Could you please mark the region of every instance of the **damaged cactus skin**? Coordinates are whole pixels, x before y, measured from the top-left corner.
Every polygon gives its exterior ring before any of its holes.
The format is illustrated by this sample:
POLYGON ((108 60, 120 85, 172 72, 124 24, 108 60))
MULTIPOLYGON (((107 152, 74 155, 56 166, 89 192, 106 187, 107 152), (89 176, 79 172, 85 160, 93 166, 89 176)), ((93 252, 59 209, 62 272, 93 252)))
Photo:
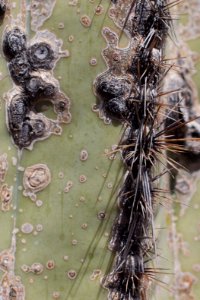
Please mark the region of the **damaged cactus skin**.
POLYGON ((8 28, 5 31, 3 38, 3 50, 5 58, 9 61, 8 66, 11 78, 17 87, 8 95, 7 106, 7 124, 15 144, 20 149, 33 147, 33 143, 39 139, 44 139, 50 136, 52 133, 57 134, 61 134, 61 127, 58 125, 63 122, 66 123, 70 122, 71 118, 71 114, 69 113, 70 101, 64 94, 59 91, 59 84, 53 77, 53 73, 51 72, 46 73, 41 71, 52 71, 56 62, 59 58, 58 50, 55 46, 51 46, 52 40, 50 43, 44 42, 35 42, 30 45, 27 45, 27 39, 24 31, 19 27, 14 26, 12 29, 8 28), (41 113, 37 113, 37 103, 47 100, 54 105, 54 110, 58 116, 57 122, 47 118, 41 113))
MULTIPOLYGON (((59 297, 65 299, 87 299, 92 295, 94 299, 105 300, 107 296, 107 291, 100 287, 100 278, 107 273, 112 260, 112 254, 107 249, 108 236, 115 217, 115 197, 111 200, 112 195, 119 185, 119 180, 122 175, 118 173, 121 164, 118 159, 110 160, 103 154, 113 150, 120 137, 120 127, 106 125, 93 113, 91 108, 96 100, 92 91, 92 82, 96 76, 105 70, 105 64, 101 56, 101 50, 106 45, 100 33, 103 24, 115 31, 117 29, 106 14, 108 10, 110 1, 103 1, 103 14, 94 16, 95 3, 81 1, 79 6, 70 6, 67 1, 62 0, 54 6, 53 14, 43 25, 39 30, 48 29, 53 32, 64 41, 63 49, 68 49, 70 54, 69 58, 62 58, 55 66, 54 75, 59 81, 62 91, 71 98, 73 121, 67 126, 63 125, 63 132, 61 136, 53 136, 46 140, 35 143, 32 152, 24 150, 21 160, 17 160, 17 166, 14 158, 18 158, 17 149, 13 144, 5 126, 6 121, 3 100, 0 115, 2 121, 0 125, 1 145, 1 151, 7 153, 9 166, 5 181, 9 185, 13 185, 14 190, 12 204, 17 207, 16 211, 11 210, 5 213, 1 212, 1 226, 3 233, 1 237, 1 250, 9 248, 13 225, 11 216, 16 212, 17 227, 20 231, 17 235, 17 245, 15 273, 21 277, 24 285, 27 299, 36 299, 41 300, 59 297), (21 188, 23 184, 23 169, 38 163, 45 163, 52 172, 52 180, 50 185, 36 195, 44 203, 40 207, 23 195, 21 188), (80 22, 81 15, 87 15, 94 19, 90 28, 83 28, 80 22), (42 266, 43 273, 25 272, 27 266, 42 266), (28 221, 34 228, 32 233, 26 234, 21 230, 28 221), (88 156, 87 160, 79 162, 79 157, 83 150, 87 150, 88 156), (79 183, 79 177, 83 174, 88 176, 85 183, 79 183), (46 267, 48 261, 51 265, 53 259, 56 266, 51 270, 46 267), (104 217, 101 221, 97 216, 104 210, 104 217), (95 58, 97 65, 91 65, 90 61, 95 58), (109 188, 117 182, 113 191, 109 188), (105 179, 106 171, 109 175, 105 179), (17 182, 12 179, 17 177, 17 182)), ((6 61, 1 59, 1 70, 3 77, 1 88, 2 95, 12 88, 12 82, 8 75, 6 61)), ((169 250, 166 243, 167 235, 165 230, 160 230, 162 238, 158 247, 163 250, 159 255, 169 258, 169 250)), ((166 289, 160 288, 157 298, 164 300, 174 299, 166 289)), ((182 229, 191 228, 191 219, 198 218, 198 210, 187 219, 187 225, 183 221, 182 229)), ((165 212, 162 208, 157 221, 158 227, 169 227, 169 223, 160 226, 165 218, 165 212)), ((19 0, 16 0, 16 8, 12 9, 11 14, 16 18, 21 11, 19 0)), ((189 261, 192 267, 193 260, 183 257, 182 263, 187 270, 189 261)), ((41 92, 34 92, 31 97, 32 89, 27 86, 32 102, 41 92)), ((191 237, 191 244, 195 250, 193 257, 198 257, 198 248, 191 237)), ((55 115, 52 109, 44 112, 49 118, 54 119, 55 115)), ((125 37, 121 41, 122 47, 127 46, 125 37)), ((165 263, 165 269, 169 270, 169 264, 165 263)), ((198 299, 198 283, 195 288, 198 299)), ((61 102, 54 107, 65 105, 61 102)), ((196 197, 194 204, 199 204, 196 197)), ((2 34, 4 24, 0 29, 2 34)), ((33 78, 37 77, 36 70, 33 78)), ((9 21, 5 17, 5 24, 9 21)))

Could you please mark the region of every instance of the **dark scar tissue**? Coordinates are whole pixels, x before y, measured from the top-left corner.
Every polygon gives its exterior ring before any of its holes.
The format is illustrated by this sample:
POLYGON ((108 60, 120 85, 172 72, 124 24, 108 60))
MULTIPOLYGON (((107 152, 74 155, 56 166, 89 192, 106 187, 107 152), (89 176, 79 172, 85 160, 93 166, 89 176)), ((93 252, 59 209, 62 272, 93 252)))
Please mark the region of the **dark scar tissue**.
POLYGON ((6 94, 7 125, 10 133, 15 144, 19 149, 26 148, 31 149, 35 140, 44 139, 48 137, 52 134, 56 134, 60 135, 62 130, 59 123, 69 123, 71 119, 70 108, 70 100, 65 94, 60 91, 59 83, 53 76, 52 71, 59 57, 59 49, 57 45, 56 37, 51 35, 48 31, 39 33, 37 38, 32 41, 28 41, 25 33, 21 27, 15 26, 16 27, 6 28, 4 33, 2 46, 4 55, 8 63, 9 72, 14 84, 14 88, 6 94), (44 101, 50 102, 53 106, 54 110, 57 115, 57 120, 48 119, 42 112, 38 111, 38 108, 44 101), (49 33, 51 38, 48 43, 48 37, 49 33), (54 43, 52 42, 54 37, 54 43))
POLYGON ((0 3, 0 23, 2 21, 5 15, 7 8, 6 1, 5 0, 1 0, 0 3))

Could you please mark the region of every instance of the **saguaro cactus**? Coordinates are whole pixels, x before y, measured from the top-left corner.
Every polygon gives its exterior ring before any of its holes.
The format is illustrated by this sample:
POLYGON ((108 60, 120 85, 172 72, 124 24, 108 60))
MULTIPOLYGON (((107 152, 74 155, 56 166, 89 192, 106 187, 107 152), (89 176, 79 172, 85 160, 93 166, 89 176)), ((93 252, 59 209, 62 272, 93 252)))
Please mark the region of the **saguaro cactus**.
MULTIPOLYGON (((171 21, 168 1, 102 1, 56 0, 40 1, 36 0, 18 1, 2 1, 0 33, 2 37, 1 62, 1 87, 0 134, 1 138, 0 157, 1 236, 0 249, 0 267, 1 271, 0 296, 3 300, 86 299, 152 299, 156 296, 161 299, 181 299, 190 295, 192 285, 197 277, 192 276, 188 267, 183 270, 177 267, 177 235, 174 210, 170 206, 170 214, 166 216, 164 208, 156 209, 152 194, 158 192, 150 181, 157 181, 159 172, 152 173, 152 167, 157 159, 149 154, 158 144, 164 147, 169 141, 165 138, 164 143, 159 135, 163 128, 163 117, 155 117, 162 92, 158 90, 161 78, 167 68, 164 58, 164 43, 171 21), (123 206, 123 195, 134 190, 135 205, 123 206), (153 212, 157 227, 169 226, 171 251, 166 244, 168 233, 157 229, 153 232, 153 212), (171 283, 170 291, 166 291, 155 282, 171 283), (160 255, 173 260, 174 264, 160 262, 160 255), (175 270, 176 287, 173 287, 173 276, 160 273, 169 273, 175 270), (118 215, 117 197, 120 190, 120 208, 121 220, 118 215), (182 283, 189 283, 188 294, 180 287, 182 283), (148 261, 151 256, 155 257, 156 267, 148 261), (129 173, 124 180, 124 162, 129 173), (159 245, 159 251, 155 253, 155 240, 159 245), (116 251, 117 260, 110 250, 116 251), (136 133, 140 132, 138 143, 136 133), (135 162, 132 154, 136 151, 135 162), (150 202, 147 206, 143 200, 150 202)), ((176 226, 182 230, 183 226, 181 220, 176 226)))

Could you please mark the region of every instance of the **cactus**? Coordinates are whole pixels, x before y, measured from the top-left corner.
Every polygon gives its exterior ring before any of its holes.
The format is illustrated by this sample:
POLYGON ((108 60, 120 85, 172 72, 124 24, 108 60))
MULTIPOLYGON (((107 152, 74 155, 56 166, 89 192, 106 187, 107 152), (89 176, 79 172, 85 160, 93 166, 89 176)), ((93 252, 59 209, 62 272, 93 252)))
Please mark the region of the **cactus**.
MULTIPOLYGON (((0 125, 1 143, 0 162, 1 222, 0 264, 1 274, 0 294, 3 300, 10 299, 23 300, 42 299, 94 299, 103 300, 107 299, 108 291, 101 286, 100 282, 105 274, 111 272, 114 256, 108 249, 108 242, 116 213, 116 199, 119 188, 123 181, 123 168, 120 156, 115 154, 116 145, 120 140, 123 130, 120 125, 110 124, 108 119, 97 111, 93 83, 96 77, 107 69, 101 53, 106 47, 106 42, 101 33, 104 26, 110 28, 120 36, 120 30, 109 17, 110 1, 80 1, 76 0, 18 1, 7 3, 7 10, 0 27, 0 33, 3 38, 7 29, 17 26, 24 30, 28 43, 28 49, 42 37, 57 49, 57 56, 53 65, 46 70, 40 66, 31 71, 30 82, 33 77, 40 76, 40 82, 52 83, 55 88, 50 102, 47 94, 44 103, 33 107, 41 114, 39 119, 52 131, 45 131, 42 136, 32 138, 26 143, 14 138, 16 133, 9 124, 9 115, 4 112, 10 109, 14 93, 27 92, 28 88, 20 81, 13 82, 8 70, 10 62, 6 61, 5 51, 1 50, 1 121, 0 125), (58 110, 59 100, 64 101, 65 109, 58 110)), ((167 226, 168 231, 157 230, 156 235, 159 242, 159 254, 170 260, 166 262, 159 258, 157 264, 165 270, 159 273, 170 273, 175 271, 175 276, 158 274, 158 279, 172 285, 175 277, 177 281, 181 271, 188 272, 185 283, 189 283, 189 289, 198 277, 198 261, 191 259, 186 260, 180 255, 179 262, 182 268, 177 270, 177 241, 170 240, 171 249, 165 244, 169 234, 176 239, 177 231, 186 234, 183 239, 179 236, 178 244, 182 241, 183 253, 188 254, 184 241, 189 238, 184 227, 188 227, 195 211, 189 208, 183 217, 176 222, 176 215, 180 212, 177 204, 169 209, 169 213, 166 217, 166 210, 161 208, 157 214, 155 222, 157 227, 167 226)), ((174 293, 165 289, 166 285, 153 282, 150 299, 182 299, 178 292, 174 293)), ((127 47, 127 36, 123 35, 120 42, 120 47, 127 47)), ((196 242, 190 240, 190 245, 194 245, 194 255, 198 257, 196 242)), ((28 116, 34 119, 32 108, 28 103, 28 116)), ((196 213, 198 208, 196 195, 193 203, 196 213)), ((193 293, 198 297, 198 287, 194 285, 193 293)), ((31 100, 37 102, 38 93, 31 100)), ((12 78, 17 74, 15 69, 12 78)), ((44 85, 40 92, 44 93, 44 85)), ((16 134, 21 135, 19 129, 16 134)))
MULTIPOLYGON (((19 291, 22 284, 25 288, 25 295, 18 299, 52 299, 58 297, 62 299, 74 299, 85 298, 91 295, 106 298, 106 291, 100 288, 99 281, 111 260, 111 254, 107 249, 106 244, 110 229, 110 223, 115 213, 113 195, 117 189, 121 175, 119 159, 112 160, 112 156, 108 154, 112 145, 116 144, 119 138, 120 128, 108 126, 95 113, 93 107, 96 101, 93 91, 93 79, 104 67, 104 63, 101 57, 101 52, 103 40, 100 31, 109 3, 104 3, 103 12, 98 12, 97 5, 91 2, 79 5, 72 1, 59 1, 54 7, 55 1, 49 1, 48 5, 33 0, 31 9, 32 19, 27 4, 16 1, 16 8, 11 7, 5 16, 1 31, 1 35, 7 25, 12 26, 13 20, 17 18, 18 12, 21 27, 26 29, 26 34, 28 41, 35 37, 35 32, 29 28, 39 31, 48 30, 63 42, 62 51, 66 53, 68 57, 62 57, 57 63, 52 75, 59 81, 61 90, 70 98, 72 119, 71 123, 62 125, 62 136, 50 136, 47 140, 35 142, 32 150, 23 149, 22 154, 14 145, 8 132, 6 126, 4 94, 11 90, 13 84, 8 73, 6 61, 2 57, 2 86, 1 127, 2 145, 1 150, 3 167, 7 162, 8 168, 2 186, 12 187, 12 200, 9 205, 8 211, 1 211, 1 229, 5 228, 1 241, 1 251, 9 250, 16 260, 10 271, 3 269, 2 278, 14 271, 14 276, 21 276, 21 282, 17 287, 19 291), (36 172, 43 172, 49 179, 47 186, 41 185, 41 189, 32 191, 28 179, 36 172), (42 11, 45 17, 45 9, 50 10, 42 22, 38 14, 42 11), (92 25, 88 27, 86 20, 92 20, 92 25), (35 27, 40 22, 40 29, 35 27), (49 172, 45 171, 47 165, 49 172)), ((40 108, 47 118, 56 119, 56 115, 51 107, 45 108, 46 103, 40 108)))

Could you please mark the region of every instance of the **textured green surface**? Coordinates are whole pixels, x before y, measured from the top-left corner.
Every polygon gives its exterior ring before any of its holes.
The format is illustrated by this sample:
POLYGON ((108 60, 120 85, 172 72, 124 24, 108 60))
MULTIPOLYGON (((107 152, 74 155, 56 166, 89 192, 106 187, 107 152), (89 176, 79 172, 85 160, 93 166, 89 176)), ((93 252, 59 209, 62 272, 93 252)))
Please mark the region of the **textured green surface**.
MULTIPOLYGON (((51 184, 41 192, 39 192, 37 198, 43 201, 43 205, 38 207, 28 198, 24 197, 19 189, 22 184, 23 172, 16 170, 11 161, 12 156, 17 157, 17 150, 12 144, 6 128, 4 106, 3 99, 1 107, 1 124, 0 128, 1 140, 1 154, 7 152, 9 161, 9 171, 5 182, 14 186, 13 202, 16 207, 15 211, 1 213, 1 239, 0 250, 9 249, 13 224, 11 216, 16 216, 17 226, 20 230, 21 225, 28 222, 34 226, 38 224, 43 224, 43 231, 34 236, 34 232, 28 235, 20 231, 17 235, 16 274, 21 276, 26 289, 26 300, 36 299, 40 300, 51 299, 54 291, 60 292, 60 299, 87 299, 91 294, 93 299, 106 299, 106 291, 100 288, 99 277, 93 281, 90 277, 95 269, 101 269, 101 277, 110 263, 111 253, 107 249, 107 241, 115 211, 113 207, 116 197, 110 198, 113 191, 108 184, 118 185, 120 177, 120 163, 118 158, 113 162, 105 156, 105 149, 110 149, 111 145, 116 144, 120 136, 121 128, 105 125, 91 109, 92 105, 96 102, 92 88, 92 83, 97 74, 106 68, 101 56, 101 49, 105 44, 100 32, 102 27, 108 6, 108 2, 104 0, 104 13, 100 16, 94 16, 94 9, 96 5, 87 1, 78 5, 81 14, 77 14, 77 7, 69 6, 67 1, 58 0, 56 4, 52 17, 44 23, 42 29, 47 29, 53 32, 64 41, 63 49, 67 48, 70 52, 70 57, 61 59, 57 64, 55 71, 55 77, 60 79, 61 88, 71 99, 72 122, 68 125, 63 125, 63 133, 61 137, 53 136, 42 142, 36 142, 32 151, 24 150, 18 165, 25 167, 39 163, 45 163, 49 167, 52 177, 51 184), (23 264, 32 265, 35 261, 44 265, 44 271, 41 275, 27 274, 20 270, 23 264), (93 21, 91 28, 84 28, 79 21, 80 16, 88 14, 93 21), (81 149, 86 149, 89 155, 87 161, 81 162, 79 158, 81 149), (55 263, 55 269, 49 270, 45 269, 46 262, 53 259, 55 263), (70 280, 67 275, 68 271, 74 269, 77 273, 76 279, 70 280), (66 194, 63 190, 69 180, 74 183, 70 191, 66 194), (97 217, 99 211, 106 211, 106 218, 101 222, 97 217), (80 183, 78 177, 83 174, 87 177, 86 183, 80 183), (97 60, 97 66, 91 66, 89 62, 94 56, 97 60), (86 230, 80 228, 83 223, 89 224, 86 230), (64 24, 64 29, 58 29, 60 21, 64 24), (74 36, 73 42, 67 41, 70 35, 74 36), (59 178, 60 171, 64 174, 64 178, 59 178), (72 245, 72 240, 77 240, 77 245, 72 245), (64 260, 63 256, 69 256, 68 262, 64 260), (86 199, 80 202, 81 197, 86 199)), ((12 87, 8 76, 2 82, 1 95, 12 87)), ((6 63, 2 57, 1 71, 3 75, 8 74, 6 63)), ((45 113, 52 117, 55 117, 52 109, 45 113)))

